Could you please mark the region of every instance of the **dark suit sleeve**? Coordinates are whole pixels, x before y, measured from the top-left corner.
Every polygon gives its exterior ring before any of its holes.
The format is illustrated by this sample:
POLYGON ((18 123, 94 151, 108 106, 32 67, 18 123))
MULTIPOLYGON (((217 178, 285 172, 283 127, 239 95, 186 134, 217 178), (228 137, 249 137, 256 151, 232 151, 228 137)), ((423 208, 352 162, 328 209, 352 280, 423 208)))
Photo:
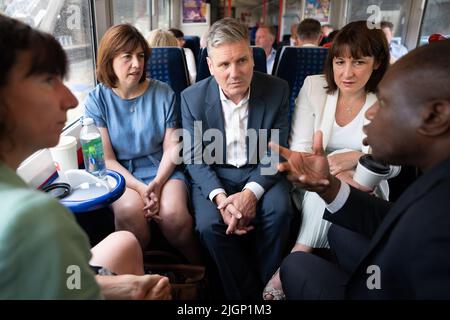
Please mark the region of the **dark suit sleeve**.
MULTIPOLYGON (((278 101, 278 105, 274 105, 268 106, 269 108, 276 109, 275 118, 271 129, 277 129, 279 133, 278 137, 274 136, 270 133, 270 141, 273 141, 282 146, 288 147, 289 124, 288 121, 289 99, 289 88, 286 82, 283 81, 279 86, 280 98, 278 101)), ((261 185, 266 193, 280 178, 281 174, 277 172, 276 166, 279 161, 279 155, 271 152, 270 148, 267 147, 266 155, 261 159, 259 163, 252 172, 248 182, 255 182, 261 185)), ((273 95, 277 91, 272 88, 267 88, 267 92, 273 95)))
POLYGON ((351 187, 350 195, 345 204, 339 211, 332 213, 325 211, 323 218, 331 222, 339 225, 364 235, 371 238, 392 206, 392 203, 381 199, 351 187))
POLYGON ((183 132, 183 159, 189 173, 194 183, 200 187, 203 195, 207 198, 212 190, 223 187, 214 170, 208 165, 203 163, 203 157, 202 159, 203 149, 202 131, 200 128, 193 126, 195 121, 201 122, 201 119, 196 119, 190 109, 185 95, 182 92, 181 97, 181 105, 183 132))

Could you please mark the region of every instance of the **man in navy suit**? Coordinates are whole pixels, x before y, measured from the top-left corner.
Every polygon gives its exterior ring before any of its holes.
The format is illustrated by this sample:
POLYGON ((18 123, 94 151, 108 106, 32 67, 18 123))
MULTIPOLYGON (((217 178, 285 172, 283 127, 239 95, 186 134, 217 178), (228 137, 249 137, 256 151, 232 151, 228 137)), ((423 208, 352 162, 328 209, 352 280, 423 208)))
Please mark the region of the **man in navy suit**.
MULTIPOLYGON (((450 289, 450 98, 450 39, 420 47, 403 57, 389 69, 380 83, 377 94, 378 100, 365 114, 371 123, 364 127, 367 137, 364 143, 370 145, 375 158, 391 164, 418 166, 424 174, 412 184, 394 204, 387 202, 356 189, 330 175, 328 164, 323 152, 320 132, 315 135, 314 150, 312 154, 293 152, 283 148, 279 151, 289 161, 279 165, 279 170, 288 172, 288 178, 303 187, 318 193, 328 204, 324 218, 342 227, 355 231, 369 240, 351 266, 334 265, 318 257, 303 253, 290 254, 283 262, 280 273, 283 289, 288 299, 450 299, 450 289)), ((341 245, 339 255, 345 255, 354 252, 353 248, 344 249, 341 245)), ((330 237, 330 247, 334 247, 330 237)))
POLYGON ((286 147, 288 136, 288 102, 289 90, 286 82, 268 75, 253 71, 253 54, 249 45, 247 28, 235 19, 225 18, 212 25, 207 38, 208 64, 212 76, 186 89, 181 96, 181 103, 184 134, 184 157, 187 169, 192 179, 192 201, 198 233, 202 242, 217 265, 227 299, 261 299, 263 286, 278 267, 286 248, 292 213, 287 180, 277 173, 274 156, 268 150, 268 141, 273 138, 286 147))

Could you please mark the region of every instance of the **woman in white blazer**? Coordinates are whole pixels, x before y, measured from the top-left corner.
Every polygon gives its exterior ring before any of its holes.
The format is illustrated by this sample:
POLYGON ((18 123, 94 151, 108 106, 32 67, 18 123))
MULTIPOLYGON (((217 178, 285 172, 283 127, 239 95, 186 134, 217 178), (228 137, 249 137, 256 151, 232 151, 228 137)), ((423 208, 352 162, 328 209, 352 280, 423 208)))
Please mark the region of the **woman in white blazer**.
MULTIPOLYGON (((306 78, 296 102, 296 108, 293 115, 290 140, 290 149, 295 151, 312 152, 313 134, 320 129, 323 133, 323 145, 328 155, 331 173, 341 179, 348 181, 352 177, 359 158, 370 151, 368 146, 364 146, 362 142, 364 137, 363 127, 368 121, 364 116, 367 109, 377 101, 374 91, 389 65, 389 48, 383 32, 378 29, 368 29, 365 20, 348 24, 337 35, 329 52, 325 65, 325 74, 310 76, 306 78)), ((302 222, 297 242, 292 251, 301 251, 310 252, 314 248, 328 247, 327 234, 330 223, 322 219, 325 208, 325 202, 315 193, 305 192, 302 200, 296 195, 298 203, 302 210, 302 222)), ((265 288, 263 295, 264 299, 283 299, 278 273, 276 273, 265 288)), ((379 194, 387 199, 388 193, 387 182, 381 189, 379 194)), ((392 175, 398 174, 398 168, 392 168, 392 175)))

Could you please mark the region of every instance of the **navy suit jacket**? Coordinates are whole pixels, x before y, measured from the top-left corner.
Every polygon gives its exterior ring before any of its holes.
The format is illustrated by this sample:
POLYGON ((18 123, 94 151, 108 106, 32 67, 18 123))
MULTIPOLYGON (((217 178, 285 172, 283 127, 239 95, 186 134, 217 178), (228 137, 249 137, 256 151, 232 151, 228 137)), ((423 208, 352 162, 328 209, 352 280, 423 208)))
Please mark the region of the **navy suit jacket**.
POLYGON ((394 204, 379 199, 352 188, 350 196, 345 205, 337 212, 333 214, 325 211, 324 218, 332 222, 363 234, 371 239, 368 249, 359 264, 351 275, 346 288, 347 298, 364 299, 450 299, 450 157, 448 159, 428 171, 412 184, 394 204), (367 284, 368 277, 376 273, 367 270, 369 266, 378 266, 380 271, 381 289, 369 290, 367 284))
MULTIPOLYGON (((212 190, 219 188, 224 188, 215 171, 216 164, 208 164, 198 157, 215 140, 204 142, 202 138, 194 140, 194 130, 198 130, 196 134, 202 137, 207 129, 218 129, 223 135, 222 155, 221 164, 226 164, 226 137, 224 129, 224 120, 218 85, 214 77, 210 77, 191 86, 183 91, 181 95, 181 104, 183 129, 187 130, 191 136, 184 136, 185 143, 190 137, 190 144, 184 144, 184 158, 189 173, 194 183, 200 186, 202 194, 207 198, 212 190), (194 127, 194 123, 200 121, 202 125, 200 129, 194 127)), ((289 86, 286 81, 258 72, 254 72, 250 87, 248 129, 268 129, 267 141, 260 146, 260 140, 258 134, 258 143, 249 145, 247 139, 247 159, 251 159, 251 164, 256 163, 249 178, 248 182, 254 181, 259 184, 267 191, 279 179, 279 174, 269 175, 261 175, 260 168, 269 166, 268 159, 271 155, 270 151, 267 146, 271 136, 270 129, 279 129, 279 144, 287 147, 288 131, 289 86)))

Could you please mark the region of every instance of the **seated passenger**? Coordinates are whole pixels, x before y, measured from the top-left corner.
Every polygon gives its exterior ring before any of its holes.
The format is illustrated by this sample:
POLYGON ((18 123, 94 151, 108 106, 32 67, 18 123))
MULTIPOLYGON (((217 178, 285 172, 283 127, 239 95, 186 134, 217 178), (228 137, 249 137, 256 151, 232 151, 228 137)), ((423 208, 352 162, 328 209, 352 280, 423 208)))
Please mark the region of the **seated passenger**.
POLYGON ((298 24, 297 31, 297 40, 296 45, 299 47, 318 47, 322 39, 322 35, 321 26, 320 22, 314 19, 310 18, 306 18, 298 24))
MULTIPOLYGON (((150 32, 147 38, 148 43, 151 48, 156 47, 178 47, 178 41, 171 32, 160 30, 162 29, 155 29, 150 32)), ((191 61, 193 58, 192 51, 188 48, 183 48, 185 53, 186 60, 186 65, 189 77, 189 84, 195 83, 196 76, 197 74, 195 60, 193 65, 192 62, 189 65, 187 62, 189 54, 192 54, 191 61), (190 51, 187 53, 185 52, 190 51)))
POLYGON ((215 22, 210 28, 207 43, 208 56, 207 61, 212 76, 184 90, 181 96, 185 146, 184 150, 187 167, 193 183, 192 200, 196 221, 196 226, 202 242, 216 263, 227 299, 260 299, 264 285, 276 269, 286 248, 292 212, 288 184, 284 177, 276 175, 267 165, 274 161, 261 146, 266 146, 273 132, 278 132, 280 144, 287 145, 288 131, 287 113, 289 89, 286 81, 258 72, 253 72, 253 53, 249 44, 247 28, 235 19, 227 18, 215 22), (210 133, 216 133, 213 140, 210 133))
POLYGON ((276 37, 274 28, 269 26, 259 26, 256 32, 255 39, 255 45, 263 48, 265 52, 266 58, 266 66, 268 74, 272 74, 272 70, 275 62, 276 51, 273 47, 276 37))
POLYGON ((391 63, 394 63, 400 58, 404 55, 408 53, 408 49, 400 43, 393 41, 394 27, 394 26, 391 22, 387 21, 382 21, 380 24, 381 28, 385 35, 389 45, 389 47, 391 58, 391 63))
POLYGON ((111 234, 92 249, 92 259, 87 236, 78 225, 73 215, 54 199, 43 193, 30 189, 15 172, 21 162, 38 150, 56 145, 65 122, 67 110, 74 108, 79 102, 62 82, 67 70, 67 58, 61 46, 51 35, 33 29, 19 21, 0 15, 0 123, 0 200, 0 299, 170 299, 170 286, 167 278, 156 275, 144 275, 142 253, 138 242, 132 234, 124 231, 111 234), (89 263, 101 274, 95 277, 89 263), (111 272, 121 275, 112 277, 111 272))
POLYGON ((186 58, 187 66, 189 74, 190 84, 194 84, 196 79, 197 73, 196 61, 197 57, 195 57, 191 49, 189 48, 185 48, 184 46, 185 42, 184 37, 184 33, 180 30, 172 28, 168 30, 176 39, 177 45, 184 50, 186 58))
MULTIPOLYGON (((377 94, 378 102, 368 109, 365 115, 370 122, 363 128, 367 135, 364 143, 372 148, 373 156, 380 161, 393 164, 417 166, 425 173, 411 185, 394 204, 378 199, 349 186, 332 175, 322 145, 322 135, 319 131, 315 136, 313 151, 309 154, 281 149, 281 153, 288 162, 279 165, 279 170, 287 172, 291 181, 312 192, 317 192, 327 205, 324 218, 339 226, 353 231, 371 240, 368 245, 350 268, 344 268, 313 255, 301 252, 291 253, 284 261, 281 267, 281 278, 284 290, 288 299, 444 299, 450 299, 450 208, 448 204, 450 185, 450 59, 450 40, 444 40, 417 48, 403 57, 390 68, 378 85, 377 94)), ((344 256, 354 249, 346 245, 337 255, 344 256)))
MULTIPOLYGON (((312 138, 315 131, 321 129, 324 134, 324 144, 332 174, 341 179, 351 179, 359 159, 363 154, 369 152, 369 148, 362 145, 364 134, 362 128, 365 123, 364 114, 376 101, 375 90, 389 64, 389 51, 385 37, 380 29, 368 29, 364 21, 348 23, 337 35, 329 52, 326 62, 325 75, 316 75, 307 77, 299 95, 293 117, 290 141, 290 150, 310 152, 312 147, 312 138)), ((297 240, 292 252, 297 251, 311 252, 313 248, 328 248, 327 233, 330 225, 328 221, 321 219, 325 204, 316 193, 306 192, 302 200, 302 193, 297 192, 294 199, 302 209, 302 219, 301 226, 297 240)), ((277 273, 269 283, 264 298, 282 297, 280 280, 277 273)), ((379 195, 388 198, 388 187, 385 180, 379 195)), ((398 170, 393 168, 391 176, 397 175, 398 170)))
POLYGON ((108 29, 100 42, 97 60, 97 76, 100 83, 89 95, 85 103, 86 115, 93 118, 100 131, 102 137, 107 168, 117 171, 125 177, 126 187, 124 195, 112 204, 115 216, 116 230, 129 230, 135 234, 144 250, 150 239, 149 221, 153 220, 157 223, 166 239, 192 263, 200 263, 199 247, 193 231, 193 219, 188 210, 188 188, 183 173, 177 169, 172 157, 176 150, 177 143, 171 136, 179 124, 179 111, 176 107, 174 93, 168 85, 154 79, 146 78, 145 65, 151 52, 147 42, 137 29, 127 24, 119 24, 108 29))
POLYGON ((297 23, 293 23, 290 28, 291 34, 290 33, 289 43, 286 45, 292 46, 296 46, 297 44, 298 33, 297 32, 298 26, 299 24, 297 23))

